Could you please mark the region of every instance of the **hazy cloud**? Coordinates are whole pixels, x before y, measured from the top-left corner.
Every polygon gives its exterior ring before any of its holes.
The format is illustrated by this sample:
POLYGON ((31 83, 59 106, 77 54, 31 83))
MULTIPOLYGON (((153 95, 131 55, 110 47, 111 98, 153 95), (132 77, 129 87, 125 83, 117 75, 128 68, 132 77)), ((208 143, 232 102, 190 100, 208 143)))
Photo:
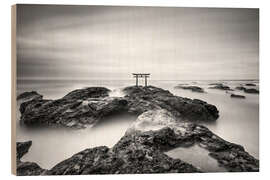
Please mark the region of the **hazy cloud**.
POLYGON ((100 6, 57 6, 35 5, 19 5, 17 15, 17 40, 18 78, 82 78, 97 79, 101 78, 114 79, 124 79, 129 78, 132 72, 147 72, 152 73, 152 79, 258 79, 259 63, 259 9, 181 8, 124 7, 100 6))

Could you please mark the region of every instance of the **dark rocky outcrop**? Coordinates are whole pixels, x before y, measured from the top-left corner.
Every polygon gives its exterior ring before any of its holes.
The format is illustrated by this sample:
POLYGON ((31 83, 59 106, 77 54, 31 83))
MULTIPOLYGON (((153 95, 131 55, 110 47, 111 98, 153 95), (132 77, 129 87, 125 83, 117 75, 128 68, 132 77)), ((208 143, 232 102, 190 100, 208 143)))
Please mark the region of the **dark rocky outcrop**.
POLYGON ((22 102, 25 101, 37 100, 41 100, 43 96, 39 94, 35 91, 30 91, 32 92, 25 92, 21 94, 18 96, 17 95, 17 100, 22 102))
POLYGON ((23 176, 36 175, 40 175, 45 172, 45 169, 43 169, 37 164, 33 162, 23 162, 20 160, 28 151, 32 144, 32 141, 27 141, 25 142, 18 142, 16 143, 16 147, 17 165, 17 169, 16 171, 18 176, 23 176))
POLYGON ((127 112, 139 115, 144 112, 150 110, 165 109, 171 112, 176 116, 184 120, 196 121, 200 120, 204 121, 208 120, 212 121, 218 119, 218 111, 216 107, 203 101, 195 99, 194 100, 175 96, 168 91, 152 86, 146 87, 138 86, 140 87, 132 86, 124 89, 125 97, 109 97, 108 95, 110 91, 108 88, 96 87, 74 90, 62 98, 55 100, 42 99, 41 95, 36 94, 39 98, 30 99, 29 101, 24 101, 20 106, 21 118, 21 122, 26 125, 37 125, 41 124, 50 125, 57 125, 75 128, 82 128, 95 123, 102 118, 120 112, 127 112))
POLYGON ((23 98, 28 100, 22 102, 20 109, 22 122, 27 125, 41 124, 58 125, 69 127, 77 127, 81 128, 87 125, 93 124, 102 118, 120 112, 127 112, 139 115, 121 139, 111 148, 104 146, 86 149, 59 163, 48 171, 44 169, 34 162, 23 162, 19 159, 27 152, 33 142, 17 143, 17 175, 56 175, 79 174, 107 174, 154 173, 171 173, 200 172, 200 170, 192 165, 179 159, 174 159, 166 155, 165 152, 174 148, 196 144, 208 150, 210 155, 218 161, 219 165, 230 171, 242 172, 243 171, 259 171, 259 161, 247 153, 242 146, 228 142, 214 134, 210 130, 203 126, 191 123, 198 120, 204 121, 217 119, 219 115, 216 107, 201 100, 185 98, 174 95, 168 91, 153 86, 145 87, 130 86, 123 89, 125 97, 109 97, 110 90, 96 87, 92 88, 87 88, 73 91, 62 98, 55 100, 47 100, 37 93, 31 93, 23 95, 23 98))
POLYGON ((16 153, 17 157, 16 157, 17 159, 21 159, 28 151, 32 144, 32 141, 27 141, 25 142, 17 142, 16 145, 16 153))
POLYGON ((20 106, 21 118, 21 122, 27 125, 36 125, 40 124, 53 125, 59 125, 69 127, 78 128, 82 128, 87 125, 94 124, 98 120, 108 115, 119 112, 125 110, 127 103, 126 99, 120 98, 114 98, 108 97, 109 90, 105 88, 92 87, 94 88, 89 88, 78 90, 73 91, 62 98, 61 99, 53 100, 36 99, 24 102, 20 106))
POLYGON ((204 89, 198 86, 190 86, 182 85, 178 85, 174 88, 179 89, 181 89, 190 90, 194 92, 204 93, 204 89))
POLYGON ((81 100, 87 100, 89 98, 100 98, 109 96, 109 94, 110 90, 106 88, 102 87, 91 87, 83 89, 78 89, 73 91, 69 93, 61 99, 65 99, 72 100, 70 99, 76 100, 80 99, 81 100))
POLYGON ((210 85, 215 85, 211 87, 208 88, 213 89, 217 89, 229 91, 234 91, 228 86, 224 85, 221 83, 214 83, 210 85))
POLYGON ((245 91, 243 92, 248 93, 255 94, 259 94, 259 90, 252 88, 249 89, 247 88, 243 90, 245 91))
POLYGON ((245 86, 256 86, 256 84, 250 83, 246 83, 245 86))
POLYGON ((246 93, 257 94, 259 94, 259 90, 258 90, 254 88, 246 88, 242 86, 239 86, 235 88, 235 89, 243 91, 246 93))
POLYGON ((245 99, 245 96, 236 94, 231 94, 230 97, 232 98, 236 98, 245 99))
POLYGON ((126 134, 111 148, 104 146, 86 149, 59 163, 48 171, 42 171, 42 175, 68 175, 91 174, 124 174, 147 173, 181 173, 200 172, 200 170, 190 164, 179 159, 172 158, 166 155, 166 151, 183 146, 190 146, 196 143, 209 151, 209 155, 216 159, 220 165, 229 171, 237 172, 252 171, 259 171, 259 161, 247 153, 242 146, 228 142, 214 134, 204 126, 188 123, 178 122, 172 113, 163 109, 161 110, 144 112, 126 132, 126 134))
POLYGON ((200 171, 191 165, 180 160, 175 160, 169 157, 163 153, 159 150, 153 147, 146 146, 137 141, 136 136, 122 137, 122 142, 116 145, 111 149, 105 146, 98 147, 85 150, 74 155, 70 158, 58 164, 46 173, 48 175, 68 175, 91 174, 130 174, 153 173, 185 173, 198 172, 200 171))
POLYGON ((128 106, 129 112, 135 113, 139 115, 140 114, 149 110, 157 110, 164 109, 170 112, 175 116, 183 120, 194 121, 212 121, 216 120, 219 116, 217 108, 213 105, 209 104, 208 103, 197 99, 193 99, 185 98, 173 95, 173 94, 166 90, 152 86, 146 87, 138 86, 140 87, 132 86, 131 87, 127 87, 123 90, 126 94, 125 98, 128 100, 128 106))
POLYGON ((259 171, 259 161, 248 154, 242 146, 225 141, 211 132, 206 127, 190 123, 178 123, 172 114, 163 110, 159 111, 145 112, 142 117, 137 119, 133 126, 126 133, 111 149, 105 146, 88 149, 74 155, 70 158, 58 164, 50 170, 46 172, 48 175, 71 174, 107 174, 160 173, 172 173, 195 172, 201 172, 197 168, 179 159, 175 159, 171 158, 164 153, 167 151, 182 146, 192 145, 196 143, 209 151, 209 155, 216 159, 220 165, 229 171, 237 172, 250 171, 259 171), (148 127, 144 126, 147 122, 148 127), (162 117, 163 119, 157 118, 162 117))
POLYGON ((241 91, 246 89, 246 88, 242 86, 238 86, 234 89, 240 90, 241 90, 241 91))
POLYGON ((220 83, 211 83, 208 85, 215 86, 220 86, 224 84, 220 83))

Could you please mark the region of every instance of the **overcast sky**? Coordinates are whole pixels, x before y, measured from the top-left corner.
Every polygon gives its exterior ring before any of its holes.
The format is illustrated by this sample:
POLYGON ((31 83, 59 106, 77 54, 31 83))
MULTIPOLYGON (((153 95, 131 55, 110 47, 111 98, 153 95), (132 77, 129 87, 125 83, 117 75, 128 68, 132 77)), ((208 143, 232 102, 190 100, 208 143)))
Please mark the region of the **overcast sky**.
POLYGON ((78 6, 47 6, 19 5, 17 13, 17 68, 18 78, 67 79, 129 79, 132 73, 146 72, 151 74, 151 79, 175 79, 179 80, 196 79, 258 79, 259 63, 259 9, 225 9, 193 8, 168 8, 134 7, 78 6))

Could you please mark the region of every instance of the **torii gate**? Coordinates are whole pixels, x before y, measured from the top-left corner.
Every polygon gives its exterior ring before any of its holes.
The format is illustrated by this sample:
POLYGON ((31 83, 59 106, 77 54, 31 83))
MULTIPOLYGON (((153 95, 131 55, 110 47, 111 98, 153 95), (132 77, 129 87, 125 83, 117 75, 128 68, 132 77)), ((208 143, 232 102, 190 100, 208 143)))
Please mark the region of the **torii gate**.
POLYGON ((147 87, 147 78, 151 77, 150 76, 150 73, 132 73, 133 77, 136 78, 136 86, 138 86, 138 78, 145 78, 145 87, 147 87))

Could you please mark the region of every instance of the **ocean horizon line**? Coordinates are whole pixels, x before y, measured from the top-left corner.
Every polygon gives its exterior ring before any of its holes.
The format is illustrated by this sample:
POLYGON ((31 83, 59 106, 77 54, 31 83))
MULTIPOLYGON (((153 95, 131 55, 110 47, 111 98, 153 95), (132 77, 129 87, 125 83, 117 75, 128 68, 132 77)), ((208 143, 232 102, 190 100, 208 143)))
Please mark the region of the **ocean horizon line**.
MULTIPOLYGON (((17 78, 18 81, 32 81, 30 80, 37 81, 127 81, 134 80, 133 78, 127 79, 94 79, 80 78, 82 79, 77 78, 73 79, 75 78, 17 78)), ((259 79, 255 79, 256 78, 252 79, 148 79, 151 81, 259 81, 259 79)))

